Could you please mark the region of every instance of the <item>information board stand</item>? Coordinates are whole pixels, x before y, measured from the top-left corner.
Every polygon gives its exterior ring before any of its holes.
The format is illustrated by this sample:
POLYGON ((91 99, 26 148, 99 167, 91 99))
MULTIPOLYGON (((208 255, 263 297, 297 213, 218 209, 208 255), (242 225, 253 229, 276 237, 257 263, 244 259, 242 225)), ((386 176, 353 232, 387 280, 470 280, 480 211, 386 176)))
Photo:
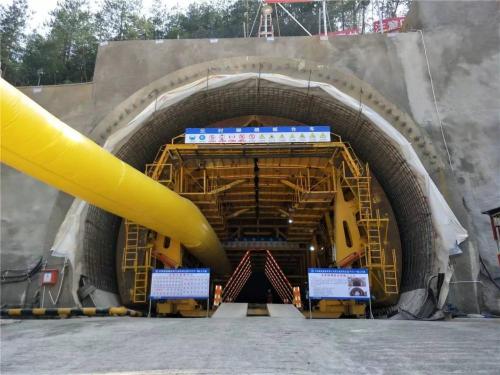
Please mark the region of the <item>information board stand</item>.
POLYGON ((149 300, 149 317, 151 314, 151 304, 152 300, 194 299, 202 299, 207 301, 207 317, 209 317, 209 298, 210 270, 207 268, 178 268, 176 269, 155 269, 152 271, 150 297, 149 300))
POLYGON ((309 308, 309 318, 312 319, 312 312, 311 299, 347 300, 368 301, 370 316, 373 319, 369 281, 368 269, 349 269, 327 268, 308 268, 309 308))
POLYGON ((312 319, 312 309, 311 304, 310 291, 309 293, 309 319, 312 319))

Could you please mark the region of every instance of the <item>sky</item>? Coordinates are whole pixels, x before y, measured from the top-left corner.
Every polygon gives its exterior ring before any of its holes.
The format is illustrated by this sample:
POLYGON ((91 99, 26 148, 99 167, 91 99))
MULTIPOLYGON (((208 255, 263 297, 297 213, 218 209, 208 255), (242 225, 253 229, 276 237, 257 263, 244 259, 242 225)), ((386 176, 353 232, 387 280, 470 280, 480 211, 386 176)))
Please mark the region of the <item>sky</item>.
MULTIPOLYGON (((43 28, 44 22, 49 18, 49 12, 56 7, 58 0, 28 0, 28 5, 32 12, 32 14, 28 29, 41 32, 43 28)), ((173 8, 178 6, 181 8, 185 8, 190 4, 196 2, 207 2, 210 0, 164 0, 165 4, 169 7, 173 8)), ((153 0, 143 0, 143 9, 147 12, 150 8, 153 0)), ((90 0, 92 10, 98 10, 99 1, 90 0)), ((6 6, 12 5, 12 0, 0 0, 0 4, 6 6)))

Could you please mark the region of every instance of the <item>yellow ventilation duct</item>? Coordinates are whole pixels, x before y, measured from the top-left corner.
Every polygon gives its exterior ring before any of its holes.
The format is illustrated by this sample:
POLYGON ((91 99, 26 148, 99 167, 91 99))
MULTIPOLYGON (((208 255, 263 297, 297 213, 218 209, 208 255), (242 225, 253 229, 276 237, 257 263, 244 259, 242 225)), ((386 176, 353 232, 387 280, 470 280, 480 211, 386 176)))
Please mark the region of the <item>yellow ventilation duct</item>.
POLYGON ((194 204, 120 160, 83 135, 61 121, 2 79, 0 87, 1 113, 1 161, 10 166, 56 188, 112 213, 130 220, 156 231, 161 234, 178 240, 198 259, 217 273, 229 273, 231 269, 228 259, 214 231, 203 215, 194 204))

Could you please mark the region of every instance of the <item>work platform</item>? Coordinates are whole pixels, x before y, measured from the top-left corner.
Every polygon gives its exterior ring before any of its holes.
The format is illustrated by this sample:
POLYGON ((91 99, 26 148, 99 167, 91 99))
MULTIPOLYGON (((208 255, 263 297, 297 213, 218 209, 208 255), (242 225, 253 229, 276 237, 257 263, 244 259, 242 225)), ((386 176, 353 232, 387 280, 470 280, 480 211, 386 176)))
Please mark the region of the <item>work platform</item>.
MULTIPOLYGON (((374 182, 368 165, 361 162, 350 145, 335 133, 321 131, 323 141, 319 142, 250 144, 246 143, 212 143, 196 144, 184 143, 189 134, 181 134, 159 148, 153 162, 146 165, 145 174, 196 205, 224 244, 228 243, 224 250, 234 271, 231 277, 227 274, 218 281, 223 287, 222 301, 233 303, 252 273, 264 272, 284 304, 291 303, 294 298, 293 287, 304 288, 308 267, 360 267, 369 269, 373 292, 378 303, 389 305, 394 303, 399 293, 398 257, 400 246, 396 225, 389 220, 390 206, 381 188, 373 189, 374 182), (268 243, 283 243, 282 248, 268 247, 268 243)), ((183 265, 181 245, 165 239, 160 235, 127 221, 121 271, 129 273, 133 282, 121 296, 137 304, 146 304, 147 273, 153 263, 152 257, 160 261, 166 267, 175 267, 183 265)))
POLYGON ((84 319, 52 320, 0 321, 2 325, 1 342, 2 361, 0 370, 1 374, 126 374, 131 375, 148 374, 338 374, 497 374, 500 367, 500 358, 498 354, 500 321, 491 319, 474 319, 439 322, 374 320, 322 320, 253 318, 231 319, 163 319, 131 318, 82 318, 84 319))

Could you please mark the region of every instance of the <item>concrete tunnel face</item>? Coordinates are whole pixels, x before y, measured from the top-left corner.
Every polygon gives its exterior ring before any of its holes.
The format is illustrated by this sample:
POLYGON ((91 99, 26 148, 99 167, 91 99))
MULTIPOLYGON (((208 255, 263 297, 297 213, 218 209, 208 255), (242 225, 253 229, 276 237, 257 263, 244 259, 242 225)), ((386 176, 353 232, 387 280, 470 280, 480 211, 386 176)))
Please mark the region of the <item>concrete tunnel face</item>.
MULTIPOLYGON (((433 269, 434 233, 430 208, 416 177, 405 159, 393 145, 386 135, 361 113, 345 105, 317 88, 298 88, 262 80, 257 83, 253 78, 196 93, 152 115, 116 152, 116 156, 141 171, 153 160, 159 148, 189 127, 207 127, 214 123, 236 117, 254 115, 279 117, 307 124, 319 124, 331 126, 331 131, 341 136, 343 140, 349 142, 361 160, 370 164, 371 170, 381 185, 390 202, 396 218, 402 247, 401 293, 423 288, 433 269)), ((122 219, 91 205, 85 219, 83 243, 84 273, 90 283, 103 290, 118 294, 116 257, 119 231, 122 219)))

